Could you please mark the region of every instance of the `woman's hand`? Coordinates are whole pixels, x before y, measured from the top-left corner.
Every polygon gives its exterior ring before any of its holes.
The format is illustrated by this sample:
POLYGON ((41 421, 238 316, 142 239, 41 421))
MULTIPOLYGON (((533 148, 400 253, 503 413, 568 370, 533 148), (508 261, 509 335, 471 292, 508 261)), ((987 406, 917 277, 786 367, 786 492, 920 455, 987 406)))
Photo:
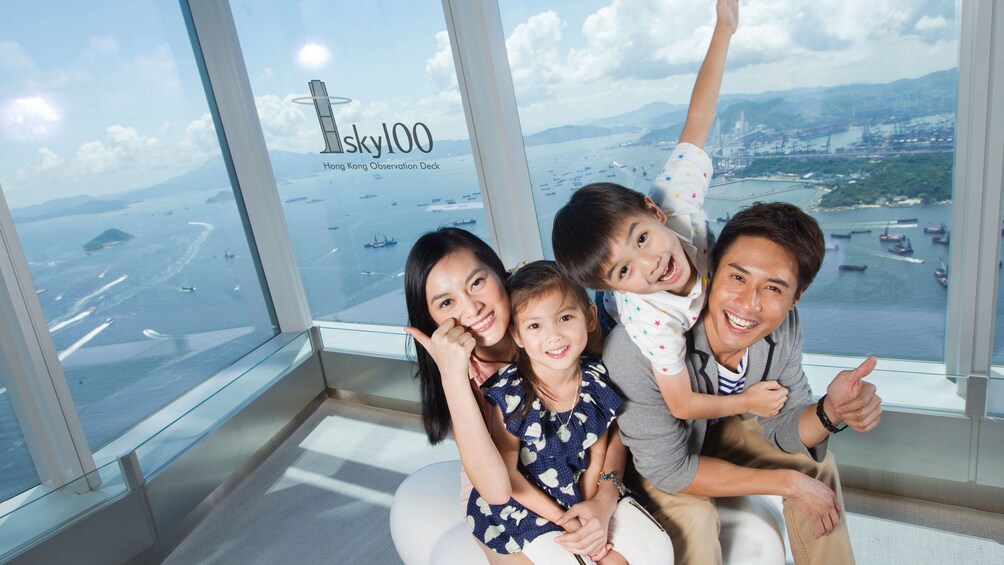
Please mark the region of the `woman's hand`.
POLYGON ((410 335, 417 342, 426 349, 444 377, 458 375, 463 375, 466 381, 469 373, 470 359, 476 343, 475 338, 462 326, 458 325, 454 318, 449 318, 440 325, 431 337, 427 336, 419 329, 412 327, 405 327, 404 331, 410 335))

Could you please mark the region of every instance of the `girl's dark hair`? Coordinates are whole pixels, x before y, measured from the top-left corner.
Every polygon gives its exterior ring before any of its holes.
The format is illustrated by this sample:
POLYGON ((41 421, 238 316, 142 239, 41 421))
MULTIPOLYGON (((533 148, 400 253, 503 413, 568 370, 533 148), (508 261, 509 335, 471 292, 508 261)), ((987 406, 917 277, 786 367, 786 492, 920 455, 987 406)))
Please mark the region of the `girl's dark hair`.
MULTIPOLYGON (((589 317, 591 303, 584 288, 573 281, 559 270, 555 261, 540 260, 528 264, 515 271, 505 284, 510 298, 510 331, 516 329, 518 313, 530 303, 551 292, 559 292, 566 296, 571 295, 585 316, 589 317)), ((539 379, 533 370, 529 357, 523 349, 519 347, 516 362, 524 400, 521 407, 511 418, 521 418, 526 415, 539 389, 539 379)), ((602 344, 591 335, 584 352, 588 355, 599 357, 602 352, 602 344)))
MULTIPOLYGON (((425 234, 418 239, 410 251, 406 263, 404 283, 409 325, 431 336, 439 326, 431 316, 427 303, 426 284, 429 273, 441 260, 457 251, 467 250, 502 281, 506 278, 504 266, 495 251, 479 238, 468 231, 451 227, 445 227, 425 234)), ((442 384, 440 371, 429 353, 421 344, 414 342, 418 368, 415 376, 420 382, 421 405, 423 424, 430 442, 436 444, 442 441, 450 430, 452 422, 442 384)))
POLYGON ((755 203, 733 215, 721 232, 709 256, 710 270, 714 274, 721 260, 735 241, 742 236, 762 237, 785 249, 796 262, 798 282, 795 298, 799 299, 819 271, 825 254, 825 241, 823 233, 814 219, 797 206, 783 202, 755 203))

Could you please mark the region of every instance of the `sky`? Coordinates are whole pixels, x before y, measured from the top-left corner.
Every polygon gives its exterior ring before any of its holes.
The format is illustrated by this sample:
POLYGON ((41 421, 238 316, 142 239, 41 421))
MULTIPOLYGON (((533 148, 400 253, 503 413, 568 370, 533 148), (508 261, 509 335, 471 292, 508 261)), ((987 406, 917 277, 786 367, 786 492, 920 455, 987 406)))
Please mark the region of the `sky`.
MULTIPOLYGON (((16 3, 0 16, 0 185, 11 209, 79 194, 102 196, 148 186, 194 168, 220 152, 190 41, 177 2, 139 0, 95 3, 63 2, 16 3)), ((338 123, 376 129, 381 122, 426 123, 437 139, 466 139, 467 131, 440 0, 330 1, 231 0, 231 6, 268 149, 317 153, 320 135, 312 106, 293 103, 294 98, 308 96, 307 82, 323 79, 330 95, 350 98, 352 103, 335 106, 338 123)), ((693 0, 500 0, 500 13, 524 133, 620 114, 654 101, 685 104, 714 26, 714 2, 693 0)), ((936 0, 742 0, 739 29, 731 45, 722 93, 748 93, 855 83, 881 83, 956 67, 958 58, 957 1, 936 0)))

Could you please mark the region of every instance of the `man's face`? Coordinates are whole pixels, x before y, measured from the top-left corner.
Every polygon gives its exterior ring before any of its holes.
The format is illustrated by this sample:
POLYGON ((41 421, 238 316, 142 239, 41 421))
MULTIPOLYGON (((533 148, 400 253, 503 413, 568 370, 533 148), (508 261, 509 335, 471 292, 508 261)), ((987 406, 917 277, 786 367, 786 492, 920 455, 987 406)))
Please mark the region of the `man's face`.
POLYGON ((635 213, 625 220, 622 229, 609 241, 609 256, 603 275, 604 282, 610 289, 644 295, 664 291, 679 295, 686 295, 693 286, 696 271, 692 268, 677 235, 665 225, 666 216, 651 200, 647 199, 648 208, 645 212, 635 213))
POLYGON ((796 302, 798 283, 796 261, 787 250, 763 237, 742 236, 737 238, 722 257, 713 276, 704 317, 705 326, 714 357, 722 364, 734 369, 748 347, 772 332, 780 325, 796 302))

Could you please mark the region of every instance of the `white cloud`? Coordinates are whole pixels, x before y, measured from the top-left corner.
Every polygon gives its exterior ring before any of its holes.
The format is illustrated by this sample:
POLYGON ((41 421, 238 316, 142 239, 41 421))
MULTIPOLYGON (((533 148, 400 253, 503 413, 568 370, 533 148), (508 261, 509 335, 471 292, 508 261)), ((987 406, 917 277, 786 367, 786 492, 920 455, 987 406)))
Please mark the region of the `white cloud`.
POLYGON ((544 93, 549 85, 560 83, 564 72, 559 45, 565 25, 555 11, 547 11, 530 17, 526 22, 517 26, 506 42, 507 52, 514 82, 521 101, 531 100, 544 93))
POLYGON ((6 40, 0 40, 0 70, 7 71, 25 70, 34 68, 34 63, 32 59, 20 44, 14 41, 6 40))
MULTIPOLYGON (((616 114, 656 100, 685 104, 715 27, 714 2, 696 5, 688 0, 614 0, 586 17, 579 28, 562 18, 560 8, 536 14, 516 26, 506 42, 524 128, 529 131, 616 114)), ((755 92, 862 82, 881 82, 918 76, 956 66, 957 46, 953 23, 954 7, 930 0, 875 0, 871 2, 760 0, 741 4, 739 28, 731 43, 723 92, 755 92)))
POLYGON ((39 170, 46 170, 55 168, 63 165, 64 161, 60 156, 50 149, 44 147, 37 150, 40 158, 39 170))
POLYGON ((91 174, 114 172, 121 168, 124 150, 120 147, 105 144, 99 141, 92 141, 82 144, 78 149, 73 162, 74 167, 84 173, 91 174))
POLYGON ((426 65, 426 71, 436 90, 439 91, 456 90, 458 86, 450 42, 447 31, 441 31, 436 34, 437 51, 433 57, 427 60, 426 65))
POLYGON ((273 95, 258 96, 255 101, 264 136, 269 149, 299 152, 315 151, 319 143, 323 143, 313 106, 294 103, 292 99, 301 95, 288 94, 283 98, 273 95))
POLYGON ((95 57, 100 56, 114 56, 119 54, 119 43, 115 38, 109 37, 96 37, 91 39, 90 43, 85 53, 86 55, 95 57))
POLYGON ((918 31, 926 31, 942 29, 946 28, 948 26, 948 22, 944 17, 940 16, 932 17, 925 15, 916 22, 915 29, 918 31))

